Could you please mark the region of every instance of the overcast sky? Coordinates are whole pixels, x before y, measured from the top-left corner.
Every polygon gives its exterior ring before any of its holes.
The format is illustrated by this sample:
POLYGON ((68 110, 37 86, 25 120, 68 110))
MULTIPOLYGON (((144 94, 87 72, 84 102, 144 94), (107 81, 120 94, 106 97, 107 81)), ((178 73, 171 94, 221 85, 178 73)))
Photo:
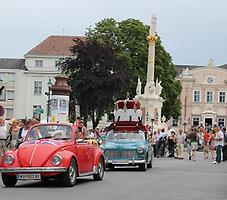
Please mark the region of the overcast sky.
POLYGON ((158 19, 157 22, 157 31, 166 49, 170 54, 175 64, 207 65, 209 58, 214 58, 214 65, 220 65, 227 64, 227 0, 0 0, 0 58, 22 58, 30 50, 50 35, 70 35, 79 36, 84 35, 86 29, 90 26, 94 28, 94 25, 102 19, 111 17, 118 21, 121 21, 130 18, 138 19, 145 24, 150 25, 151 18, 154 13, 158 19))

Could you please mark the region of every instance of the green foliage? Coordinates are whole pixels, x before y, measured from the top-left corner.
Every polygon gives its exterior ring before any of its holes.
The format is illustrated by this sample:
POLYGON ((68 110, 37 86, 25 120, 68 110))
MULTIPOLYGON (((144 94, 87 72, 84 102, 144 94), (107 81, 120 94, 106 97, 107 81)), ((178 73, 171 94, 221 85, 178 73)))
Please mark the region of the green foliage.
POLYGON ((69 83, 72 88, 71 101, 75 103, 75 99, 81 107, 81 115, 84 116, 85 123, 89 116, 93 122, 93 126, 96 127, 102 115, 112 109, 115 99, 122 95, 122 93, 126 93, 125 89, 127 89, 130 75, 129 65, 126 59, 122 56, 117 56, 111 46, 102 42, 99 42, 93 39, 88 39, 84 41, 77 39, 75 45, 70 49, 74 56, 75 57, 67 58, 58 64, 64 73, 69 76, 69 83))
MULTIPOLYGON (((118 22, 112 18, 108 18, 101 21, 97 23, 94 29, 89 28, 86 36, 90 38, 94 38, 112 46, 117 55, 123 56, 130 64, 130 69, 132 73, 130 79, 129 86, 126 90, 133 96, 135 95, 135 90, 138 76, 140 77, 144 86, 146 82, 147 57, 148 51, 148 43, 146 39, 149 33, 149 26, 144 25, 143 23, 138 20, 133 19, 129 19, 118 22)), ((165 115, 168 120, 171 116, 176 117, 180 115, 180 111, 181 107, 180 103, 179 96, 181 92, 181 87, 180 82, 175 79, 177 75, 174 64, 172 62, 172 58, 162 45, 160 38, 159 38, 156 44, 155 55, 156 53, 155 62, 155 79, 159 79, 163 82, 161 84, 163 88, 161 96, 165 99, 164 100, 162 111, 162 115, 165 115)))

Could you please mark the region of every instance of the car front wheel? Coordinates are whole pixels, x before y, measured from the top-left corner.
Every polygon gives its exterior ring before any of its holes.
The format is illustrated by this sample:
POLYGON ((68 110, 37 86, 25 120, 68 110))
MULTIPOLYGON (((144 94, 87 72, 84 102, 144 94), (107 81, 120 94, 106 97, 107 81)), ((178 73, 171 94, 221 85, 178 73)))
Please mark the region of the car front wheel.
POLYGON ((139 165, 139 169, 142 171, 146 171, 147 169, 147 159, 145 159, 145 163, 143 163, 139 165))
POLYGON ((8 187, 14 187, 16 185, 17 181, 17 180, 16 176, 11 176, 5 173, 2 173, 2 180, 5 186, 8 187))
POLYGON ((68 168, 67 172, 63 173, 62 180, 63 185, 67 186, 68 187, 74 186, 76 184, 77 178, 77 165, 75 159, 72 159, 68 168))
POLYGON ((152 161, 153 159, 151 155, 151 159, 147 166, 148 168, 152 168, 152 161))
POLYGON ((98 171, 97 169, 98 173, 97 174, 93 174, 93 177, 95 181, 101 181, 103 179, 104 173, 104 161, 102 157, 100 157, 98 167, 98 171))

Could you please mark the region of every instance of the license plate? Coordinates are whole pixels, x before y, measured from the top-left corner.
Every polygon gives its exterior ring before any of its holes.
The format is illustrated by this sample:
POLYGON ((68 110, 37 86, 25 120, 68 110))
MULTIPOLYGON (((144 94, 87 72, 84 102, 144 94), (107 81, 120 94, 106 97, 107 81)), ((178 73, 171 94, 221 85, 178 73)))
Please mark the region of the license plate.
POLYGON ((128 164, 128 160, 115 160, 114 159, 113 164, 128 164))
POLYGON ((17 179, 20 180, 40 180, 41 178, 41 174, 37 173, 39 174, 17 174, 17 179))

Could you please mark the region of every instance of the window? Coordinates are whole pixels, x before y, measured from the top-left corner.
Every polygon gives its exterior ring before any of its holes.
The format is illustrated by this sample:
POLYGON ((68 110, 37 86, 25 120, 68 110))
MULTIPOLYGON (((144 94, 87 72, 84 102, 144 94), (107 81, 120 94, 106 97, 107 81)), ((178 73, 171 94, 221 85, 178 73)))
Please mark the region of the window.
POLYGON ((7 91, 7 100, 14 100, 14 91, 7 91))
POLYGON ((13 73, 9 73, 9 82, 15 82, 15 74, 13 73))
POLYGON ((211 91, 207 91, 206 99, 207 101, 205 102, 209 103, 212 103, 213 96, 213 92, 211 91))
POLYGON ((43 67, 43 60, 35 60, 35 67, 43 67))
POLYGON ((192 123, 193 126, 198 126, 199 124, 199 117, 193 117, 192 121, 193 125, 192 123))
POLYGON ((4 75, 4 73, 0 73, 0 84, 5 82, 4 75))
POLYGON ((6 99, 5 89, 4 88, 0 94, 0 101, 5 101, 6 99))
POLYGON ((223 127, 225 126, 225 119, 223 118, 218 118, 218 126, 223 127))
POLYGON ((41 95, 42 93, 42 81, 35 81, 34 84, 34 94, 37 95, 41 95))
POLYGON ((225 92, 220 92, 219 95, 219 103, 225 103, 225 92))
POLYGON ((194 91, 194 102, 200 102, 200 91, 194 91))
POLYGON ((178 119, 174 118, 172 120, 172 126, 178 126, 178 119))
POLYGON ((13 117, 14 115, 14 113, 12 112, 14 112, 13 109, 14 108, 6 108, 6 118, 9 119, 13 117))

